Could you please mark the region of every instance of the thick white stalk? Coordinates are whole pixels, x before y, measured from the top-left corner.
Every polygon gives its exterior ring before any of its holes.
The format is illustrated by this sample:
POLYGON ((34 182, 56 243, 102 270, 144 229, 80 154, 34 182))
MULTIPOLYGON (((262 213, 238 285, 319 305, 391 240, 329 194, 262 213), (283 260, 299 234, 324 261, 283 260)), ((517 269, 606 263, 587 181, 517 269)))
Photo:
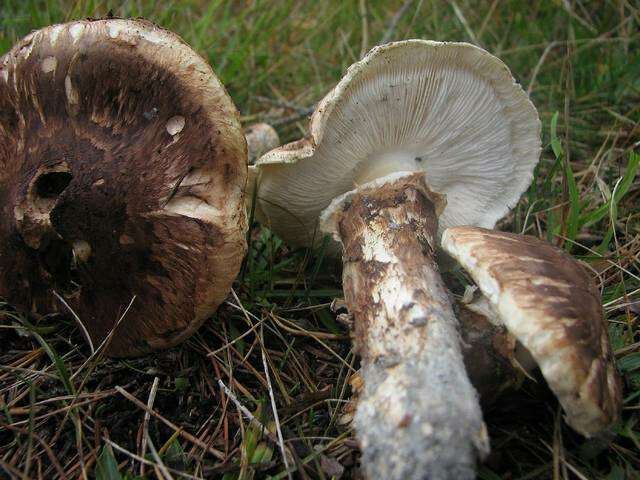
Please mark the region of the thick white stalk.
POLYGON ((490 447, 476 391, 471 384, 464 367, 457 321, 434 259, 434 249, 439 205, 443 203, 441 197, 429 191, 422 173, 391 177, 362 186, 332 206, 324 216, 323 226, 343 242, 343 285, 346 303, 354 317, 356 347, 361 357, 365 388, 358 405, 354 423, 363 453, 363 467, 369 479, 408 480, 462 480, 475 478, 476 457, 486 455, 490 447))

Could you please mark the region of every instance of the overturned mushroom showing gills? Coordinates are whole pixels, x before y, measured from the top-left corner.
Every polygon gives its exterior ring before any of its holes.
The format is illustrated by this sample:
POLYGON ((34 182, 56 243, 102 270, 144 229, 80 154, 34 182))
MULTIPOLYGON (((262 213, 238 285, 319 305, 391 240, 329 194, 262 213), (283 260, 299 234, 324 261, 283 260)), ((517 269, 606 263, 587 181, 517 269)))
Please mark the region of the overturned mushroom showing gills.
POLYGON ((459 262, 477 284, 495 313, 491 316, 501 322, 530 353, 565 411, 567 423, 581 434, 589 437, 601 433, 618 419, 621 406, 621 386, 610 349, 600 296, 594 281, 585 268, 564 251, 537 238, 471 227, 458 227, 445 230, 442 241, 443 248, 459 262))
POLYGON ((364 388, 355 418, 355 426, 363 451, 363 466, 369 478, 404 479, 473 479, 476 456, 485 456, 489 448, 480 407, 463 365, 457 322, 433 257, 443 228, 461 224, 491 226, 513 206, 530 183, 540 148, 540 125, 536 110, 503 63, 485 51, 469 44, 408 40, 374 48, 363 60, 351 66, 339 84, 321 101, 310 122, 310 137, 272 150, 256 162, 258 217, 291 244, 313 246, 320 216, 320 229, 343 245, 343 286, 348 307, 354 315, 357 349, 362 357, 364 388))
POLYGON ((105 339, 131 302, 130 308, 110 340, 109 355, 128 356, 174 345, 189 336, 217 307, 227 295, 245 251, 246 221, 242 195, 247 176, 246 147, 236 108, 208 64, 175 34, 142 20, 97 20, 86 20, 48 27, 30 34, 0 60, 0 295, 24 312, 38 314, 67 311, 55 294, 59 294, 81 319, 96 347, 105 339))

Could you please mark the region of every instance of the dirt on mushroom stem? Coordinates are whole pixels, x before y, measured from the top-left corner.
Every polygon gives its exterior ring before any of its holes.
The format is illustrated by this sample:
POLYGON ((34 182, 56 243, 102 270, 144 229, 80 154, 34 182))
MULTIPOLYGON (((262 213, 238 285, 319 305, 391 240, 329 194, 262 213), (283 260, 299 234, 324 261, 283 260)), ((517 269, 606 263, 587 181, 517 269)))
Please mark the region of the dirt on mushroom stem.
POLYGON ((363 452, 363 467, 369 478, 404 479, 474 479, 476 455, 482 457, 489 452, 488 439, 477 395, 467 375, 463 362, 457 321, 434 258, 434 243, 442 197, 428 190, 423 173, 392 177, 361 187, 338 207, 339 211, 333 214, 335 230, 343 244, 343 286, 346 302, 354 316, 356 349, 361 356, 365 390, 360 398, 355 419, 355 426, 363 452))

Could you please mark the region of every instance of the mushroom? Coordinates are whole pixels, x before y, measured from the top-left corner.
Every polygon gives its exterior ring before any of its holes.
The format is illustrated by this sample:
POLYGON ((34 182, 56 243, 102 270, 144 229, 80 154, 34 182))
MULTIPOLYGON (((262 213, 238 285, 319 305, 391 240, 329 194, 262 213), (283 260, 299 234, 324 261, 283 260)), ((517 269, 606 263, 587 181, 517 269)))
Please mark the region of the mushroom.
POLYGON ((248 158, 249 164, 253 164, 260 156, 280 145, 280 139, 276 130, 270 125, 266 123, 257 123, 248 127, 245 132, 245 138, 247 142, 248 150, 248 158))
POLYGON ((316 232, 318 225, 343 246, 343 287, 348 308, 354 316, 356 348, 362 358, 364 388, 355 417, 355 428, 362 447, 364 468, 369 478, 404 479, 474 479, 475 455, 483 456, 490 450, 478 400, 463 365, 457 321, 434 259, 440 231, 451 226, 467 224, 490 227, 513 206, 530 183, 540 150, 540 123, 534 107, 501 60, 470 44, 409 40, 376 47, 360 61, 351 66, 343 79, 319 104, 310 122, 310 136, 267 153, 256 162, 258 217, 292 245, 313 245, 320 236, 316 232))
POLYGON ((456 227, 445 230, 442 239, 442 246, 468 273, 477 284, 483 295, 479 301, 481 308, 494 323, 504 326, 530 354, 565 411, 567 423, 580 434, 589 437, 600 434, 619 418, 621 403, 621 384, 610 349, 600 296, 594 281, 587 271, 566 252, 537 238, 471 227, 456 227))
POLYGON ((0 60, 0 295, 25 313, 44 314, 72 309, 87 329, 92 344, 97 347, 121 320, 108 345, 109 355, 128 356, 174 345, 191 335, 227 296, 246 249, 246 218, 243 195, 247 176, 246 145, 235 106, 208 64, 176 35, 143 20, 81 20, 32 32, 0 60))
POLYGON ((254 199, 256 176, 256 169, 254 164, 257 159, 264 154, 280 145, 280 139, 276 130, 270 125, 266 123, 258 123, 250 126, 245 130, 245 137, 248 148, 248 179, 245 191, 245 200, 247 211, 250 213, 255 206, 254 199))

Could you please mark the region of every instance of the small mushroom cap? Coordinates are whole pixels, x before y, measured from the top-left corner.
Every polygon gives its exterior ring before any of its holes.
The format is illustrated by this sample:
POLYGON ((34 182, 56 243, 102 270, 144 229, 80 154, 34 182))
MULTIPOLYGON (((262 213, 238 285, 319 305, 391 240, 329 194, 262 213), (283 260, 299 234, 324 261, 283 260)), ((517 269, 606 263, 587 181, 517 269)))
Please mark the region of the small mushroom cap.
POLYGON ((145 21, 112 19, 78 21, 44 28, 29 35, 0 60, 0 295, 24 312, 40 314, 67 312, 53 292, 62 295, 87 329, 95 347, 104 340, 133 299, 133 303, 112 338, 108 354, 124 357, 174 345, 192 333, 224 300, 237 273, 245 250, 246 220, 243 193, 247 177, 246 145, 235 106, 208 64, 176 35, 145 21))
POLYGON ((311 245, 320 212, 336 197, 365 183, 394 173, 425 171, 431 190, 446 196, 447 206, 440 219, 440 232, 450 226, 468 224, 491 227, 513 206, 530 183, 540 150, 540 124, 536 110, 503 62, 482 49, 466 43, 447 43, 419 40, 408 40, 375 47, 360 61, 352 65, 339 83, 319 104, 311 119, 308 138, 275 149, 261 157, 256 164, 259 169, 259 212, 263 220, 292 245, 311 245))
POLYGON ((280 139, 276 130, 270 125, 266 123, 258 123, 250 126, 245 130, 245 136, 248 148, 248 158, 249 164, 253 164, 257 158, 280 145, 280 139))
POLYGON ((564 251, 537 238, 472 227, 455 227, 445 231, 442 238, 442 248, 455 258, 474 280, 497 314, 498 318, 523 346, 527 348, 538 365, 549 386, 558 398, 566 414, 567 423, 578 432, 586 436, 598 435, 618 419, 621 406, 621 384, 610 349, 599 291, 587 270, 564 251))

